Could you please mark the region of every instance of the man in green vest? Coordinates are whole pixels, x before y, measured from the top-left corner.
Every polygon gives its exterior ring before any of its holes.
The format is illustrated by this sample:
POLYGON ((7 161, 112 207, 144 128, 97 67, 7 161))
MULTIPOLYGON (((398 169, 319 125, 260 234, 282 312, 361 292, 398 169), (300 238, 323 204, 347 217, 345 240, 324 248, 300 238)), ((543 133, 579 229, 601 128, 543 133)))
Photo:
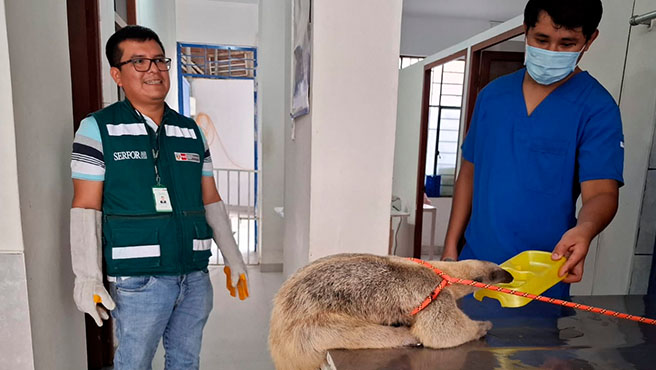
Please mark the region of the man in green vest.
POLYGON ((128 26, 116 32, 107 42, 106 51, 114 81, 125 91, 125 99, 90 115, 82 121, 75 137, 71 164, 74 187, 74 197, 71 212, 71 242, 72 264, 75 275, 74 298, 78 309, 92 316, 99 326, 108 318, 107 309, 112 311, 117 343, 114 364, 116 370, 149 369, 159 342, 163 337, 167 369, 198 369, 202 332, 212 307, 213 291, 207 269, 212 237, 225 258, 227 276, 231 292, 238 289, 242 299, 247 296, 246 267, 233 237, 229 219, 214 182, 210 154, 202 132, 194 121, 170 109, 164 101, 170 87, 169 74, 171 59, 166 57, 162 43, 152 30, 138 26, 128 26), (111 294, 103 286, 102 262, 105 266, 111 294))

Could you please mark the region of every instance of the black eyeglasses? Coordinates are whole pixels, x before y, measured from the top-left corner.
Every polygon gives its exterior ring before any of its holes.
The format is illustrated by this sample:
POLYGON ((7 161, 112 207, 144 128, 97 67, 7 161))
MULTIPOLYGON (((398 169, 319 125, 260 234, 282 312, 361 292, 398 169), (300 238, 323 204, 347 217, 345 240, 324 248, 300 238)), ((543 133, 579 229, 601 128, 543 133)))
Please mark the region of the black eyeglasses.
POLYGON ((119 68, 124 65, 130 63, 134 66, 135 70, 139 72, 145 72, 149 70, 154 62, 159 71, 166 71, 170 70, 171 62, 171 58, 160 57, 158 58, 140 58, 133 58, 123 62, 118 63, 115 67, 119 68))

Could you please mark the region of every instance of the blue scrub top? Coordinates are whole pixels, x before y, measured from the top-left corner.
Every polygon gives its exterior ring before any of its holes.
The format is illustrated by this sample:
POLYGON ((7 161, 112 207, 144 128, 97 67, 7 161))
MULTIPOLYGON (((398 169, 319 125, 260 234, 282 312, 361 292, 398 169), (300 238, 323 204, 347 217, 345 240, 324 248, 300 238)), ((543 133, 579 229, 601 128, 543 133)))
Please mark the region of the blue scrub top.
POLYGON ((581 182, 598 179, 615 179, 622 185, 624 147, 621 119, 619 109, 613 98, 601 84, 586 72, 577 73, 550 94, 529 116, 527 111, 522 88, 525 68, 509 75, 498 78, 486 86, 478 96, 470 128, 462 148, 462 157, 474 164, 474 180, 471 218, 465 233, 466 244, 459 258, 484 260, 500 263, 525 250, 537 250, 552 251, 564 233, 576 224, 575 209, 581 182))

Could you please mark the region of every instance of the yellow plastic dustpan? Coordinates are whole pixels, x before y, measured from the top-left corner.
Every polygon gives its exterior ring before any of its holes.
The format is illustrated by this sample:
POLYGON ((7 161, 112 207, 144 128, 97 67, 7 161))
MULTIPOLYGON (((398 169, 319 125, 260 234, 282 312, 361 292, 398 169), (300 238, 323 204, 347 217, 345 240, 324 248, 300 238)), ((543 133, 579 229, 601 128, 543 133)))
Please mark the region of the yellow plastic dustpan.
MULTIPOLYGON (((507 271, 512 275, 514 279, 511 283, 503 284, 497 284, 498 286, 518 291, 539 295, 565 278, 566 275, 559 277, 558 272, 561 266, 565 263, 566 259, 562 258, 556 262, 551 259, 551 252, 529 250, 521 253, 502 263, 500 267, 507 271)), ((485 297, 496 299, 499 301, 502 307, 507 307, 514 308, 523 306, 529 303, 531 299, 486 289, 480 289, 474 293, 474 297, 480 301, 485 297)))

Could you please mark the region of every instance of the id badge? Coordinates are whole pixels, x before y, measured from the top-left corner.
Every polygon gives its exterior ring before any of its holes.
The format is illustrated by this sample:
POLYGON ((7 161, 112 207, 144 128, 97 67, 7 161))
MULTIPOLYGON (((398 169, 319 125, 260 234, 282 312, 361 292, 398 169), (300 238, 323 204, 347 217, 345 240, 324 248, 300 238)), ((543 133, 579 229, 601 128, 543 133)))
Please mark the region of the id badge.
POLYGON ((157 212, 172 212, 172 207, 168 191, 166 187, 156 186, 152 188, 154 197, 155 207, 157 212))

